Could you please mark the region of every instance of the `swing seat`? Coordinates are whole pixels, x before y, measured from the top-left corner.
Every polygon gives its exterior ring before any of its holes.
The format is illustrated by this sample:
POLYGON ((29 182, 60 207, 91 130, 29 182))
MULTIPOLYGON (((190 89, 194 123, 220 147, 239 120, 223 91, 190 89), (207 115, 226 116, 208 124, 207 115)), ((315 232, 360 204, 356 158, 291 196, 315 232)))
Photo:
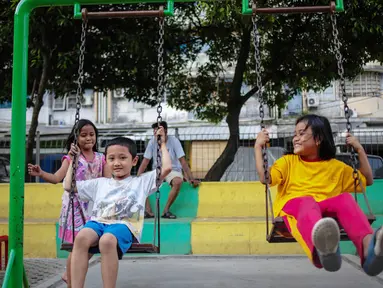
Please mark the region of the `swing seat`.
MULTIPOLYGON (((286 226, 282 217, 278 217, 274 219, 274 220, 271 231, 269 235, 267 235, 267 241, 270 243, 289 243, 296 242, 295 238, 293 237, 286 226)), ((340 227, 340 237, 341 241, 349 241, 348 235, 347 234, 344 230, 339 223, 336 218, 334 218, 337 222, 340 227)), ((366 215, 370 224, 371 225, 376 219, 376 217, 372 215, 366 215)))
MULTIPOLYGON (((133 243, 131 247, 125 254, 142 253, 159 253, 159 251, 158 246, 156 246, 152 244, 147 244, 133 243)), ((63 243, 61 246, 60 250, 71 252, 72 252, 73 246, 73 244, 71 243, 63 243)))

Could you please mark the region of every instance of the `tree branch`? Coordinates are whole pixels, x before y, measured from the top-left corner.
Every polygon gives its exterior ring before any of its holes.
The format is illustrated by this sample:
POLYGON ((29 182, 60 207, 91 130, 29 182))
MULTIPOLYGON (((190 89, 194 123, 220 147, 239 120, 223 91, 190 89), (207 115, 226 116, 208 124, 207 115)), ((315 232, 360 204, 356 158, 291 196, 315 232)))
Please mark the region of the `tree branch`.
POLYGON ((247 60, 249 55, 250 47, 251 33, 250 29, 244 29, 242 35, 240 51, 239 52, 233 79, 232 84, 230 90, 230 94, 228 102, 229 107, 234 104, 239 105, 240 108, 243 104, 241 100, 240 91, 242 84, 243 78, 243 74, 245 70, 247 60))
MULTIPOLYGON (((290 55, 294 47, 298 34, 303 33, 306 29, 307 25, 311 20, 313 15, 309 15, 309 16, 304 23, 304 24, 293 31, 291 39, 292 39, 291 44, 289 47, 289 53, 285 54, 286 55, 290 55)), ((242 105, 245 104, 248 99, 257 93, 258 89, 258 87, 254 87, 249 91, 245 94, 245 95, 241 97, 242 101, 242 105)), ((272 78, 270 73, 265 75, 265 76, 262 80, 262 86, 263 86, 272 78)), ((286 57, 280 57, 281 60, 278 66, 282 66, 285 62, 286 57)), ((298 17, 297 20, 295 21, 298 21, 298 17)))

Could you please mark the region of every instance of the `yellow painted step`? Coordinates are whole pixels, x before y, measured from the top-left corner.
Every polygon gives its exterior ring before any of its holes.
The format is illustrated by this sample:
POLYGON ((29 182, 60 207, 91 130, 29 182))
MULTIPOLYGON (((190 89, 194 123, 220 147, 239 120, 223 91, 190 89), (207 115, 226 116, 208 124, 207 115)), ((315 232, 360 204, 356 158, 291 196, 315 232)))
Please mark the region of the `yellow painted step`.
MULTIPOLYGON (((197 217, 202 218, 244 217, 264 217, 265 213, 265 186, 259 182, 205 182, 201 184, 199 191, 199 203, 197 217)), ((273 199, 277 190, 274 186, 271 190, 273 199)))
MULTIPOLYGON (((56 224, 57 220, 53 219, 41 220, 34 220, 26 219, 24 222, 24 258, 56 258, 56 224)), ((8 219, 0 219, 0 235, 8 235, 8 219)))
MULTIPOLYGON (((36 219, 58 219, 60 215, 61 207, 61 198, 64 191, 63 188, 62 183, 56 185, 43 183, 42 184, 32 183, 26 183, 25 186, 24 214, 25 218, 36 219)), ((9 184, 0 184, 0 195, 2 195, 0 198, 0 218, 9 218, 9 184)))
POLYGON ((285 243, 271 244, 266 241, 266 225, 265 221, 259 218, 211 218, 207 219, 197 219, 192 222, 191 240, 192 254, 206 254, 229 255, 249 255, 254 254, 258 255, 267 254, 283 254, 287 255, 300 254, 305 254, 297 243, 285 243))

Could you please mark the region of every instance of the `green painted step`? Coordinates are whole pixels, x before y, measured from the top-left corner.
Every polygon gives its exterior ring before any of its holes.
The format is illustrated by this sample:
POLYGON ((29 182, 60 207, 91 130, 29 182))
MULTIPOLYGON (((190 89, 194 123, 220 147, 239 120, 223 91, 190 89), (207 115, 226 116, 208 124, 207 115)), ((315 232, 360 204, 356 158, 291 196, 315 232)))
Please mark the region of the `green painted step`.
MULTIPOLYGON (((173 213, 179 218, 184 218, 182 217, 190 218, 194 218, 197 216, 198 204, 198 188, 193 188, 189 183, 185 182, 181 185, 181 189, 177 198, 169 210, 173 213)), ((160 187, 160 213, 162 213, 167 201, 171 188, 166 182, 160 187)), ((150 203, 153 211, 155 211, 156 194, 154 192, 149 198, 150 203)))

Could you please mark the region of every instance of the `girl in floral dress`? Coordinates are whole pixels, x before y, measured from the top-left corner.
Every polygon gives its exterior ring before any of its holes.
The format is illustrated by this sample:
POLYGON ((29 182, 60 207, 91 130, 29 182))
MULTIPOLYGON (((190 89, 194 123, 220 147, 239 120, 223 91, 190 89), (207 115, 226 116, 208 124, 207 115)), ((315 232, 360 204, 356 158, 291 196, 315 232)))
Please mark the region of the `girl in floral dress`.
MULTIPOLYGON (((66 147, 68 154, 63 156, 61 166, 57 172, 53 174, 43 171, 39 165, 28 164, 28 171, 31 176, 38 176, 50 183, 56 184, 62 181, 65 176, 71 161, 79 149, 80 151, 76 173, 76 181, 91 179, 101 177, 110 177, 110 173, 105 170, 105 156, 97 151, 97 141, 98 131, 94 124, 90 121, 85 119, 80 119, 78 125, 77 146, 73 144, 75 134, 74 127, 67 140, 66 147)), ((72 211, 67 209, 70 204, 70 193, 64 192, 62 199, 62 207, 59 222, 59 237, 66 243, 73 243, 73 230, 76 235, 81 230, 85 223, 89 218, 88 211, 91 211, 91 207, 92 203, 88 202, 83 202, 78 199, 77 195, 74 196, 74 230, 72 226, 72 211)), ((70 285, 70 266, 71 252, 67 260, 67 271, 63 274, 62 279, 70 285)))

